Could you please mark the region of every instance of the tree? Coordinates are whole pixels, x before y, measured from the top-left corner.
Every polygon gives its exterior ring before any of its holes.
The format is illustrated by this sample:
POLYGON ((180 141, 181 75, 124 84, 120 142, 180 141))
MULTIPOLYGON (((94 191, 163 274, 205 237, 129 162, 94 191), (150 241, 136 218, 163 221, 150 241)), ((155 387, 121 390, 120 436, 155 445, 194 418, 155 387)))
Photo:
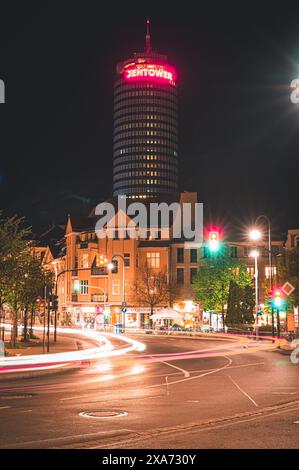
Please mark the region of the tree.
POLYGON ((239 286, 244 287, 252 282, 248 274, 244 265, 236 258, 232 258, 229 246, 223 245, 219 252, 208 257, 204 260, 192 284, 195 292, 195 299, 200 302, 204 310, 221 312, 223 327, 225 323, 225 306, 228 302, 231 282, 233 281, 239 286))
POLYGON ((255 304, 254 295, 254 290, 253 286, 249 284, 244 286, 238 285, 235 280, 231 280, 228 299, 227 310, 225 321, 227 325, 231 325, 251 324, 254 322, 253 309, 255 304))
POLYGON ((164 304, 170 304, 172 288, 165 270, 161 271, 151 268, 146 264, 139 269, 136 280, 132 288, 135 298, 143 306, 147 305, 150 309, 150 316, 152 315, 156 306, 160 306, 164 304))
POLYGON ((277 265, 279 285, 283 285, 287 281, 291 283, 295 288, 294 292, 289 296, 287 298, 287 309, 290 310, 295 306, 295 307, 299 305, 299 249, 297 248, 292 249, 294 250, 286 251, 283 257, 279 257, 277 265))
MULTIPOLYGON (((30 233, 30 228, 23 228, 24 219, 16 216, 5 218, 0 218, 0 322, 2 321, 3 315, 3 305, 8 299, 16 285, 15 275, 17 274, 18 255, 28 248, 28 237, 30 233)), ((1 338, 4 339, 4 328, 1 329, 1 338)))

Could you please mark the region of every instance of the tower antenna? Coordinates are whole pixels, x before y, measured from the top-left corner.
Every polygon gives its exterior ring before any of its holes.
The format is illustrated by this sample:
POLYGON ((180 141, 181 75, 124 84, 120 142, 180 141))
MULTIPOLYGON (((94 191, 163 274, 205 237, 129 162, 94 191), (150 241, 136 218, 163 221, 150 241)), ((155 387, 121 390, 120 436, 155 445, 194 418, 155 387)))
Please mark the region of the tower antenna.
POLYGON ((150 40, 151 42, 150 31, 150 20, 148 17, 146 20, 146 44, 145 51, 146 53, 150 53, 151 51, 151 47, 150 40))

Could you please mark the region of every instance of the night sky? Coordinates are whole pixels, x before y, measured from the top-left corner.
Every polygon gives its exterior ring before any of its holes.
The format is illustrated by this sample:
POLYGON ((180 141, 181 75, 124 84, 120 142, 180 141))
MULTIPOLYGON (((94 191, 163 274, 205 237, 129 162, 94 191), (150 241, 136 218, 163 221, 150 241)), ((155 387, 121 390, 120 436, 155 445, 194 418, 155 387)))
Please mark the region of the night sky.
POLYGON ((180 100, 180 189, 198 191, 200 200, 205 203, 205 216, 223 224, 244 225, 262 212, 270 216, 277 231, 299 227, 298 192, 299 160, 299 107, 290 102, 290 81, 299 76, 299 5, 294 2, 231 2, 137 2, 100 2, 52 2, 7 2, 6 6, 1 3, 0 34, 0 77, 6 84, 6 104, 0 104, 0 206, 7 214, 16 212, 25 216, 37 233, 56 223, 64 222, 68 213, 88 214, 90 207, 112 194, 112 127, 113 81, 117 62, 144 48, 145 18, 151 16, 152 47, 167 55, 179 72, 180 100))

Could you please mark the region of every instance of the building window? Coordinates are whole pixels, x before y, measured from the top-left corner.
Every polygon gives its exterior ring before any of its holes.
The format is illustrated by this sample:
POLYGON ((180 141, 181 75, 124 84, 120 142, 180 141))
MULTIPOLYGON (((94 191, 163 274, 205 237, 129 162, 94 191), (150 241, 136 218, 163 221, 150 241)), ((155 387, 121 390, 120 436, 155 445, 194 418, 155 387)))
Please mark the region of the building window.
POLYGON ((181 285, 184 284, 184 268, 177 268, 177 284, 181 285))
MULTIPOLYGON (((265 266, 265 275, 266 279, 269 279, 270 277, 271 270, 269 266, 265 266)), ((276 266, 272 266, 272 277, 276 276, 277 270, 276 266)))
POLYGON ((151 252, 146 254, 147 264, 148 267, 151 268, 159 268, 160 266, 160 253, 158 252, 151 252))
POLYGON ((195 277, 197 274, 197 268, 190 268, 190 282, 192 285, 192 281, 193 283, 195 277))
POLYGON ((296 237, 295 235, 294 242, 294 248, 299 248, 299 235, 297 235, 296 237))
POLYGON ((80 293, 83 295, 87 295, 88 293, 88 280, 81 280, 80 283, 80 293))
POLYGON ((112 295, 119 295, 120 293, 120 284, 119 280, 113 280, 112 283, 112 295))
POLYGON ((237 258, 237 248, 236 246, 232 246, 230 247, 231 257, 233 258, 237 258))
POLYGON ((113 264, 113 268, 111 269, 111 273, 116 274, 118 273, 118 261, 117 259, 113 259, 112 264, 113 264))
POLYGON ((124 253, 124 261, 125 267, 129 267, 130 265, 130 253, 124 253))
POLYGON ((197 249, 191 249, 190 252, 190 262, 193 263, 197 263, 197 249))
POLYGON ((177 263, 184 263, 184 248, 177 248, 177 263))
POLYGON ((88 253, 84 253, 83 255, 82 253, 81 262, 81 266, 79 267, 84 268, 88 268, 89 266, 89 255, 88 253))

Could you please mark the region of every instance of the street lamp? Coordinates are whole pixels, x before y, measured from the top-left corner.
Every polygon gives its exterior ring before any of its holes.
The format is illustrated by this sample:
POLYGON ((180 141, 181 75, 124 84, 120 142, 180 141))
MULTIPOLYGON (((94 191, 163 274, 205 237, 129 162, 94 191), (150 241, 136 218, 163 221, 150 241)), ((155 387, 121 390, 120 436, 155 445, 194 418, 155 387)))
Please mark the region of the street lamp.
POLYGON ((111 270, 114 268, 113 260, 119 257, 122 261, 122 310, 122 319, 123 329, 125 332, 125 310, 126 306, 125 299, 125 259, 123 255, 121 254, 114 254, 111 258, 111 262, 107 264, 108 269, 111 270))
MULTIPOLYGON (((268 236, 268 246, 269 266, 269 277, 270 291, 273 291, 273 278, 272 255, 271 232, 271 224, 270 220, 267 216, 262 214, 262 215, 258 216, 255 222, 255 226, 256 226, 261 219, 262 219, 266 222, 267 226, 268 236)), ((249 237, 252 241, 256 241, 261 239, 262 238, 262 234, 260 230, 255 227, 254 228, 249 232, 249 237)), ((274 337, 275 333, 274 322, 274 310, 272 306, 271 310, 272 328, 272 336, 274 337)))
POLYGON ((261 237, 262 236, 260 231, 257 229, 252 229, 249 233, 249 238, 254 241, 258 241, 261 237))
POLYGON ((258 259, 259 253, 257 250, 253 250, 250 252, 250 256, 254 258, 255 262, 255 276, 254 274, 255 280, 255 311, 256 309, 255 323, 256 337, 258 337, 258 307, 259 303, 258 294, 258 259))

